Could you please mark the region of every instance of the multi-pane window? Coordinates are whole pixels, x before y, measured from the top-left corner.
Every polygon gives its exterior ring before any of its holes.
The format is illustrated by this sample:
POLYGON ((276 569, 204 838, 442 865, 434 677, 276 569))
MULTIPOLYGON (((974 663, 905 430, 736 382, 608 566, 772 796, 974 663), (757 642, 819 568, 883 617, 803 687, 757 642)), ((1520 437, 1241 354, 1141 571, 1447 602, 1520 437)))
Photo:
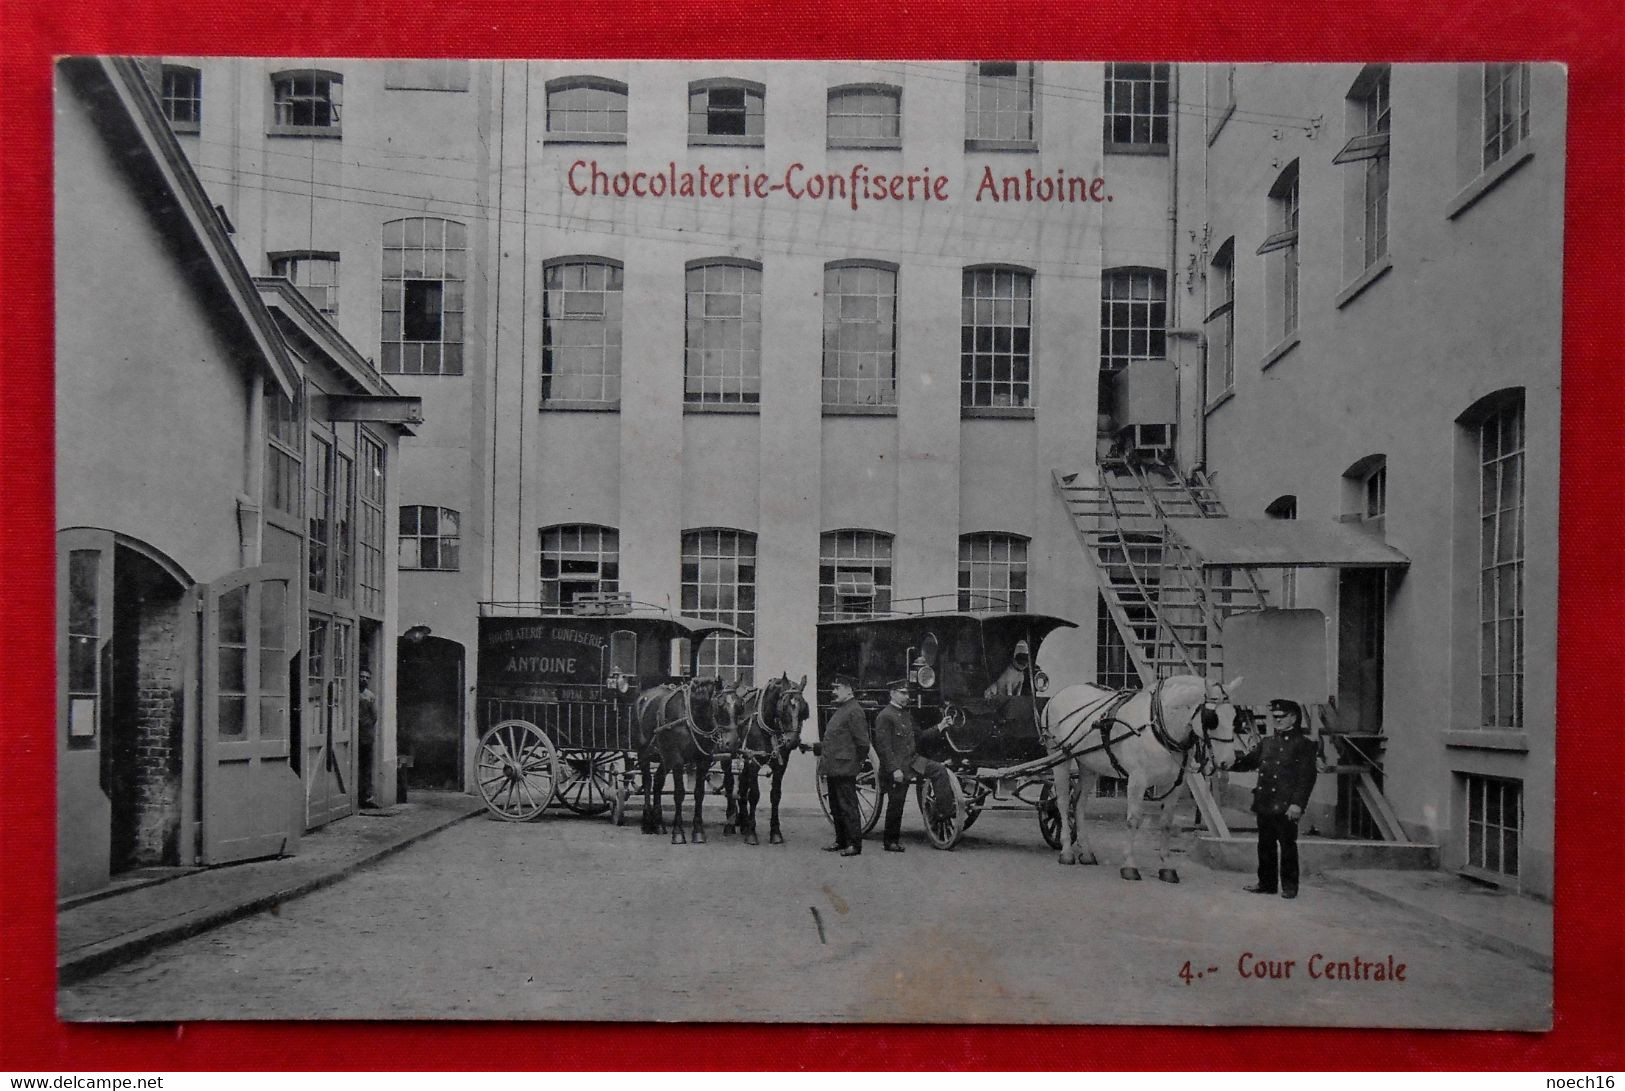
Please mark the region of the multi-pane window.
MULTIPOLYGON (((1131 657, 1128 647, 1103 595, 1097 595, 1096 685, 1120 691, 1140 688, 1138 671, 1131 657)), ((1131 611, 1130 624, 1136 620, 1135 614, 1149 615, 1149 608, 1128 604, 1125 609, 1131 611)))
POLYGON ((681 571, 681 613, 698 618, 724 622, 742 631, 742 636, 719 632, 708 637, 700 649, 698 672, 722 677, 727 682, 754 681, 754 624, 756 608, 756 536, 747 532, 723 529, 708 529, 684 533, 682 540, 681 571))
POLYGON ((200 131, 201 117, 201 72, 196 68, 167 64, 162 66, 161 83, 161 103, 163 112, 172 130, 178 133, 196 133, 200 131))
POLYGON ((998 533, 982 533, 961 536, 959 552, 958 601, 960 610, 1025 611, 1027 603, 1028 571, 1028 539, 1018 535, 998 533))
POLYGON ((832 148, 898 147, 901 139, 901 89, 886 85, 854 85, 833 88, 828 92, 827 115, 827 145, 832 148))
POLYGON ((761 268, 751 265, 727 262, 711 262, 691 265, 686 272, 685 402, 755 404, 760 401, 761 349, 761 268))
POLYGON ((1206 319, 1208 383, 1207 397, 1210 402, 1234 387, 1234 238, 1221 244, 1211 264, 1208 284, 1212 305, 1206 319))
POLYGON ((1259 247, 1258 254, 1273 256, 1267 259, 1272 263, 1267 278, 1274 293, 1272 308, 1275 314, 1274 333, 1283 340, 1297 330, 1299 306, 1299 208, 1300 189, 1298 162, 1294 160, 1281 173, 1269 192, 1271 233, 1259 247))
POLYGON ((961 365, 961 405, 969 407, 1019 407, 1032 405, 1032 310, 1033 276, 1028 272, 1003 268, 983 267, 964 270, 962 288, 961 365))
POLYGON ((1035 112, 1036 65, 1030 62, 1001 62, 974 62, 967 82, 967 142, 996 141, 1030 143, 1036 139, 1035 112))
POLYGON ((1480 723, 1482 727, 1521 730, 1524 725, 1524 412, 1521 398, 1486 414, 1478 426, 1480 505, 1480 666, 1481 688, 1480 723))
POLYGON ((573 139, 601 142, 624 142, 627 133, 628 93, 625 83, 597 77, 567 77, 549 82, 547 86, 547 133, 550 138, 573 139))
POLYGON ((1360 251, 1361 269, 1369 269, 1387 253, 1390 137, 1390 65, 1373 65, 1363 70, 1350 94, 1349 128, 1354 132, 1333 160, 1334 164, 1356 164, 1363 173, 1359 179, 1360 251))
POLYGON ((337 252, 315 251, 279 252, 271 256, 272 275, 286 278, 296 286, 318 311, 330 317, 336 316, 338 310, 339 256, 337 252))
POLYGON ((381 443, 363 432, 359 447, 360 462, 358 487, 359 507, 359 605, 362 610, 374 614, 382 614, 384 608, 385 552, 386 447, 381 443))
POLYGON ((102 601, 102 565, 112 560, 100 550, 69 550, 66 631, 67 646, 66 667, 70 741, 82 744, 98 735, 101 720, 102 664, 100 652, 102 631, 106 621, 103 612, 111 609, 113 603, 102 601))
POLYGON ((761 84, 740 80, 704 80, 691 83, 689 89, 689 143, 728 143, 761 145, 765 132, 765 88, 761 84))
POLYGON ((1465 862, 1468 869, 1515 879, 1519 874, 1523 802, 1521 781, 1473 775, 1463 776, 1466 799, 1466 831, 1465 862))
POLYGON ((541 601, 546 606, 568 610, 578 594, 619 591, 619 558, 618 533, 615 529, 594 525, 561 525, 541 529, 539 565, 541 601))
POLYGON ((622 352, 622 300, 623 270, 619 263, 598 259, 575 259, 548 264, 544 272, 542 368, 542 402, 612 404, 619 402, 622 352))
POLYGON ((332 510, 334 575, 332 593, 339 598, 352 598, 354 534, 353 512, 354 490, 354 460, 349 456, 340 452, 335 459, 331 498, 332 510))
POLYGON ((1169 64, 1127 63, 1108 63, 1105 76, 1104 136, 1107 151, 1121 151, 1129 148, 1148 151, 1166 151, 1168 143, 1168 123, 1170 104, 1169 64))
POLYGON ((1384 519, 1386 512, 1386 463, 1371 471, 1362 481, 1362 490, 1364 501, 1363 518, 1368 521, 1384 519))
POLYGON ((1166 358, 1166 278, 1163 270, 1146 268, 1124 268, 1104 271, 1101 283, 1100 366, 1102 373, 1118 372, 1138 360, 1166 358))
POLYGON ((390 90, 468 91, 470 83, 470 62, 466 60, 436 58, 387 61, 385 65, 384 88, 390 90))
POLYGON ((433 217, 411 217, 383 224, 381 370, 386 373, 459 375, 463 373, 464 323, 464 292, 467 270, 466 227, 462 223, 433 217))
POLYGON ((841 263, 826 266, 824 282, 823 366, 822 375, 824 406, 894 405, 896 401, 896 327, 897 275, 894 269, 873 264, 841 263))
POLYGON ((884 613, 891 609, 893 560, 891 535, 866 530, 845 530, 823 533, 820 538, 819 583, 819 620, 854 618, 884 613))
POLYGON ((268 450, 265 471, 265 501, 269 510, 296 518, 300 516, 301 483, 300 470, 301 466, 300 441, 302 426, 298 403, 284 394, 279 386, 270 382, 265 388, 268 450))
POLYGON ((1506 155, 1511 149, 1530 135, 1530 87, 1531 69, 1527 63, 1491 63, 1483 66, 1483 166, 1487 169, 1506 155))
POLYGON ((337 134, 341 124, 343 83, 340 74, 331 72, 302 71, 278 73, 273 76, 273 123, 275 128, 286 131, 319 131, 337 134))
POLYGON ((460 513, 454 509, 420 505, 403 505, 400 510, 399 525, 399 568, 406 569, 456 571, 459 567, 460 535, 460 513))
POLYGON ((326 594, 331 592, 332 513, 330 507, 332 497, 333 447, 330 442, 311 435, 307 448, 307 495, 306 499, 307 529, 308 585, 309 591, 326 594))

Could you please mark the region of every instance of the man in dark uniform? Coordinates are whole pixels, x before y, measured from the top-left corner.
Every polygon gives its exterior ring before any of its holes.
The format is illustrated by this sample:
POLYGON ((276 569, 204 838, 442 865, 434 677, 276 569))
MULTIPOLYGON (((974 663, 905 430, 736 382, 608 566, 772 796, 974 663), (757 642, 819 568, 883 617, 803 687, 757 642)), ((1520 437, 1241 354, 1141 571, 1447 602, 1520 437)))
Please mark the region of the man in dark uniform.
POLYGON ((1268 704, 1275 733, 1235 762, 1231 770, 1241 772, 1258 769, 1252 809, 1258 818, 1258 858, 1257 883, 1246 888, 1249 892, 1295 898, 1299 887, 1299 864, 1297 846, 1298 823, 1309 800, 1317 774, 1316 746, 1303 729, 1303 711, 1295 701, 1277 698, 1268 704))
POLYGON ((856 791, 856 778, 870 748, 867 714, 854 694, 856 682, 850 675, 837 674, 833 683, 834 696, 839 706, 823 731, 821 742, 814 746, 814 752, 821 757, 821 770, 826 779, 835 839, 824 851, 839 852, 841 856, 861 855, 863 832, 856 791))
POLYGON ((952 788, 946 778, 953 776, 943 765, 918 753, 918 742, 937 730, 920 731, 907 708, 911 683, 905 677, 890 684, 889 704, 877 715, 874 733, 874 744, 879 756, 881 790, 886 793, 886 810, 883 843, 886 852, 904 852, 899 842, 900 828, 911 773, 931 777, 938 806, 952 806, 952 788))

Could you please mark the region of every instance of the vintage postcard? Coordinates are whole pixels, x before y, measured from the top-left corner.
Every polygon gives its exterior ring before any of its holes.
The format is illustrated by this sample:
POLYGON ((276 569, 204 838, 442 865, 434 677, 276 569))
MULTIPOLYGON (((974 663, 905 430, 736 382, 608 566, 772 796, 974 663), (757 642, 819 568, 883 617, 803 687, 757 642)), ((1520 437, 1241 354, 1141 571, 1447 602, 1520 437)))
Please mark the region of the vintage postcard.
POLYGON ((1542 1030, 1552 1027, 1566 71, 1556 64, 443 60, 164 56, 63 58, 55 66, 58 1015, 68 1021, 380 1019, 1330 1026, 1542 1030))

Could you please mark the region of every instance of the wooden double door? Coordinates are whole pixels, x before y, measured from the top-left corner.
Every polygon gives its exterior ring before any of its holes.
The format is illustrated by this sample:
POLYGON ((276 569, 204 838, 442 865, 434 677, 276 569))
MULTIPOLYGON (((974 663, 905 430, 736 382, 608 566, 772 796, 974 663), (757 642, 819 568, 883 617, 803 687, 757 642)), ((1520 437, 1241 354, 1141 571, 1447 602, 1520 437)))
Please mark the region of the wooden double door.
POLYGON ((307 830, 317 827, 354 812, 358 801, 356 737, 357 713, 357 623, 353 617, 312 611, 307 616, 302 714, 307 830))

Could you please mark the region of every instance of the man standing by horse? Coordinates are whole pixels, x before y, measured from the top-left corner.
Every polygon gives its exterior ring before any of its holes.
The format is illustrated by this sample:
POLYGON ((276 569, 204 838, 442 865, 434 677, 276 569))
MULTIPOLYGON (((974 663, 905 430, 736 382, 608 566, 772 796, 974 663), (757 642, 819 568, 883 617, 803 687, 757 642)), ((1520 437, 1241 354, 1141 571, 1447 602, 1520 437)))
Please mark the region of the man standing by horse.
POLYGON ((1316 745, 1303 729, 1304 714, 1297 702, 1280 698, 1270 701, 1269 713, 1275 732, 1253 750, 1239 758, 1232 767, 1233 771, 1259 770, 1251 808, 1257 816, 1258 834, 1257 883, 1245 888, 1254 894, 1279 894, 1288 900, 1297 896, 1299 884, 1299 863, 1297 845, 1298 822, 1307 806, 1317 775, 1316 745))
POLYGON ((857 799, 856 779, 870 746, 867 714, 855 695, 856 680, 851 675, 837 674, 833 682, 834 698, 840 705, 828 723, 814 752, 821 757, 822 774, 826 777, 832 819, 835 829, 835 842, 824 847, 824 851, 837 852, 844 857, 861 855, 863 827, 857 799))
POLYGON ((889 684, 889 704, 878 715, 875 723, 874 744, 879 756, 881 785, 887 797, 883 845, 886 852, 905 852, 899 841, 901 822, 911 773, 932 778, 937 806, 953 806, 952 786, 945 780, 951 776, 945 766, 918 753, 918 742, 936 731, 935 727, 922 733, 915 723, 907 707, 910 694, 910 682, 906 677, 889 684))

